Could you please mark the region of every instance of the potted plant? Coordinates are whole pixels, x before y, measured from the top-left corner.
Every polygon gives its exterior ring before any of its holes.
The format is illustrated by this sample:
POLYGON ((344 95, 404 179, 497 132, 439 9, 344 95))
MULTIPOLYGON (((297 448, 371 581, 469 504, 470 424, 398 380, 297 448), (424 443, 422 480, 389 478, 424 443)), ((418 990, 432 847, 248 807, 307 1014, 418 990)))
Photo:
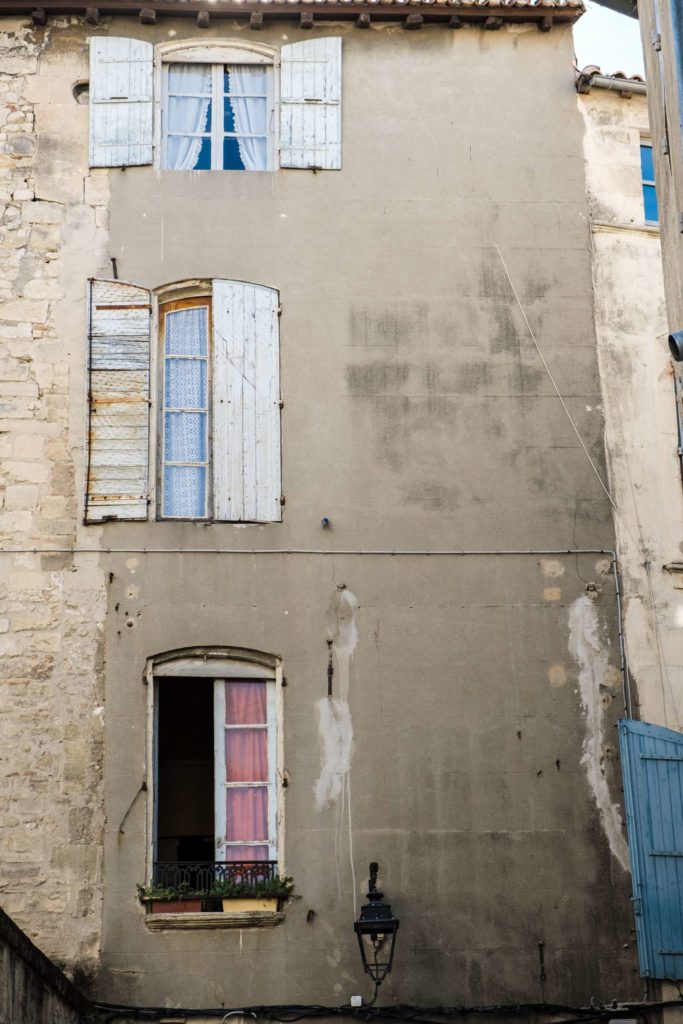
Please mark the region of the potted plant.
POLYGON ((211 895, 222 897, 223 913, 238 913, 243 911, 254 912, 274 912, 278 910, 282 902, 289 897, 293 889, 293 881, 290 877, 277 875, 273 878, 250 883, 228 880, 216 884, 211 891, 211 895))
POLYGON ((146 902, 149 910, 152 914, 167 913, 183 913, 202 912, 202 901, 204 894, 192 889, 189 884, 184 882, 175 887, 163 888, 152 883, 145 885, 138 885, 138 895, 141 901, 146 902))

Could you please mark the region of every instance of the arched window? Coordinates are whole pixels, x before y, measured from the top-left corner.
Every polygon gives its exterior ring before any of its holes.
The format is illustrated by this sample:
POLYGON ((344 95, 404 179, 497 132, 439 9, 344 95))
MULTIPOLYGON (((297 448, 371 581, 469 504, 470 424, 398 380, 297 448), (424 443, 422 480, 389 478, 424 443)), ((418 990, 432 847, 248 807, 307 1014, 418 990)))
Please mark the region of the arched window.
POLYGON ((279 293, 272 288, 247 282, 217 279, 203 282, 183 282, 158 291, 158 405, 156 418, 158 444, 150 446, 150 371, 153 299, 148 289, 118 281, 91 280, 88 347, 89 387, 88 453, 85 522, 100 522, 107 519, 147 519, 154 492, 157 518, 261 522, 281 520, 279 321, 279 293), (150 488, 148 449, 156 453, 157 489, 150 488))
POLYGON ((228 879, 246 871, 248 877, 273 877, 278 874, 280 814, 278 804, 278 695, 282 675, 277 658, 257 652, 232 648, 191 648, 151 658, 147 669, 151 731, 149 777, 155 780, 148 813, 150 878, 158 885, 177 885, 179 878, 198 889, 210 887, 201 880, 228 879))

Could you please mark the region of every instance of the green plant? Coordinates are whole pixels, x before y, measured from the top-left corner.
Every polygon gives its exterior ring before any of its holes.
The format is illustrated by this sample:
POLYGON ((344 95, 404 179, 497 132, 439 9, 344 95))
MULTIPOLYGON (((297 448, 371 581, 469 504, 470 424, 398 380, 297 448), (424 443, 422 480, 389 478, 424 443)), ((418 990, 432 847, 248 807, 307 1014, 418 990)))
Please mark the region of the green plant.
POLYGON ((294 886, 293 881, 290 877, 277 875, 271 879, 264 879, 253 883, 228 880, 215 882, 210 889, 193 889, 186 881, 174 887, 162 887, 152 883, 137 885, 138 898, 142 901, 157 900, 176 900, 218 897, 222 898, 241 897, 277 897, 286 898, 292 893, 294 886))

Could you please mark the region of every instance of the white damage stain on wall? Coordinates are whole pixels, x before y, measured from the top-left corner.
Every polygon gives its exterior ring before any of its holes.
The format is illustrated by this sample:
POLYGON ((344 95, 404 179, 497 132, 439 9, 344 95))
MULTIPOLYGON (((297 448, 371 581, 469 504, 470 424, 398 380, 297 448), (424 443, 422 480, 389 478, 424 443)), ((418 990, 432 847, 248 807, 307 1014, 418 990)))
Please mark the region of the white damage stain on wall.
POLYGON ((333 683, 333 697, 323 697, 317 704, 322 765, 320 774, 315 789, 315 809, 320 812, 331 805, 339 802, 344 794, 344 783, 350 771, 353 748, 353 727, 348 701, 350 673, 350 664, 358 642, 358 633, 355 620, 358 603, 354 594, 345 587, 338 587, 332 597, 327 610, 327 631, 333 657, 334 672, 333 683))
POLYGON ((586 734, 581 762, 586 769, 590 787, 600 814, 601 821, 613 855, 625 871, 629 870, 628 848, 624 837, 621 814, 611 797, 604 769, 603 749, 604 745, 604 713, 601 698, 601 689, 609 687, 608 656, 600 640, 600 628, 597 611, 594 603, 586 594, 573 601, 569 611, 569 650, 579 667, 579 682, 581 699, 586 716, 586 734))

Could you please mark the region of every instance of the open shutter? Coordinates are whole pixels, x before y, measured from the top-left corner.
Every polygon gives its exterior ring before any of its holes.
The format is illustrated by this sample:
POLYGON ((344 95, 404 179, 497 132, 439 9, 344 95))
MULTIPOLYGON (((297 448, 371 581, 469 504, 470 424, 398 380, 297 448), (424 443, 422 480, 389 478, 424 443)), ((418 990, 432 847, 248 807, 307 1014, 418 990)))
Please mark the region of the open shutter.
POLYGON ((97 37, 90 40, 90 167, 114 167, 150 164, 152 160, 153 116, 153 45, 144 41, 112 37, 97 37))
POLYGON ((662 727, 624 719, 619 724, 636 927, 641 974, 646 977, 664 979, 683 979, 683 734, 662 727))
POLYGON ((213 391, 213 459, 214 515, 217 520, 268 522, 281 520, 280 407, 278 293, 274 289, 236 281, 214 280, 213 285, 214 362, 213 391))
POLYGON ((89 310, 89 356, 87 480, 86 487, 85 521, 91 523, 107 519, 136 520, 146 519, 148 512, 148 472, 150 356, 150 294, 146 289, 117 281, 91 280, 90 285, 89 310))
POLYGON ((329 37, 306 40, 283 46, 281 52, 281 87, 280 166, 290 168, 341 169, 341 37, 329 37))

